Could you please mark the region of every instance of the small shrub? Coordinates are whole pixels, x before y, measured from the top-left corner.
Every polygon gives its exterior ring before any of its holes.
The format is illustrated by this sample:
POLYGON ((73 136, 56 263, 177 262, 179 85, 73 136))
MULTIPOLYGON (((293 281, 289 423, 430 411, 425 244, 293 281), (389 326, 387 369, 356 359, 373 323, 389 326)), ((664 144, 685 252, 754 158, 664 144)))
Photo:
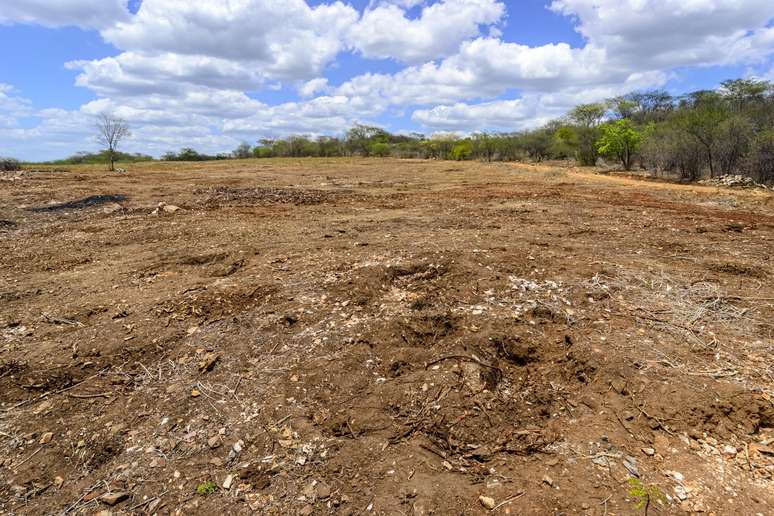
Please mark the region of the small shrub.
POLYGON ((205 496, 215 493, 217 491, 218 487, 216 483, 212 481, 206 481, 199 484, 196 489, 197 494, 205 496))

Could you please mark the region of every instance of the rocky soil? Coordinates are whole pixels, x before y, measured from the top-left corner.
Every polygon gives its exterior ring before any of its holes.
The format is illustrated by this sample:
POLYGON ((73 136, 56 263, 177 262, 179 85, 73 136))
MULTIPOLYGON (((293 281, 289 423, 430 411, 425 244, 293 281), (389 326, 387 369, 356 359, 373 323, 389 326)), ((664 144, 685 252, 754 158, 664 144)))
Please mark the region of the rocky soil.
POLYGON ((676 185, 527 165, 340 159, 136 165, 120 176, 87 167, 26 172, 0 184, 0 514, 645 514, 774 514, 774 203, 771 191, 676 185))

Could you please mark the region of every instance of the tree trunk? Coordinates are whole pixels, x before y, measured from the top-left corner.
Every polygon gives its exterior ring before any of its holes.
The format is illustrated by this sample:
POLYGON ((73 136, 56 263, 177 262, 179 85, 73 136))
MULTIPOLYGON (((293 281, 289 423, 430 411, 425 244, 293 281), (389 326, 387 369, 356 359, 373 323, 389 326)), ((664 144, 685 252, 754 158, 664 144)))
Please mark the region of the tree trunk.
POLYGON ((711 149, 708 145, 707 149, 707 153, 709 162, 710 172, 710 177, 713 178, 715 177, 713 162, 713 158, 711 149))

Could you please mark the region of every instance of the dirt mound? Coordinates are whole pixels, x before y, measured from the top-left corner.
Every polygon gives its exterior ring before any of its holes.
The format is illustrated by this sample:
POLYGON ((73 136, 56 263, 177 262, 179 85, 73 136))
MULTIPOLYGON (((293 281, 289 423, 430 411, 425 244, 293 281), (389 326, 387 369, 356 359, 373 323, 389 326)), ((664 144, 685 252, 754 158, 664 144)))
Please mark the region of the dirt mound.
POLYGON ((198 190, 194 193, 205 197, 203 203, 208 206, 251 206, 255 205, 264 206, 276 204, 313 205, 331 202, 341 195, 328 191, 313 189, 266 187, 244 188, 220 186, 204 190, 198 190))

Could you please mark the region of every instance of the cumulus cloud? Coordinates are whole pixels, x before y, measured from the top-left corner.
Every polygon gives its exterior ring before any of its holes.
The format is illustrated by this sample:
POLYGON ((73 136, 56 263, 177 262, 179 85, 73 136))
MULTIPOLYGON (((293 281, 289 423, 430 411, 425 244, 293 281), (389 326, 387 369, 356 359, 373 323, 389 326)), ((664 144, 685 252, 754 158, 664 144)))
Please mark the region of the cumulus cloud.
POLYGON ((766 27, 774 14, 774 2, 766 0, 554 0, 549 7, 557 13, 575 17, 578 21, 577 29, 591 44, 605 49, 616 59, 622 61, 636 60, 641 67, 666 67, 733 63, 768 55, 772 50, 772 29, 766 27))
POLYGON ((128 13, 123 0, 2 0, 0 23, 35 23, 51 27, 74 25, 99 29, 105 40, 120 50, 105 59, 73 61, 66 66, 78 71, 77 84, 94 92, 98 98, 75 111, 37 110, 7 86, 0 85, 0 108, 6 127, 0 121, 0 140, 20 143, 40 137, 56 147, 68 139, 92 146, 91 123, 96 113, 110 110, 131 121, 135 136, 128 144, 134 150, 156 153, 183 146, 196 146, 207 152, 225 151, 241 140, 298 133, 313 134, 340 133, 355 121, 371 121, 386 113, 406 112, 413 122, 433 131, 512 130, 538 125, 565 112, 578 102, 591 102, 637 89, 664 85, 674 70, 682 67, 743 64, 769 68, 774 48, 774 4, 769 0, 555 0, 547 7, 566 18, 584 38, 580 47, 560 41, 534 46, 506 40, 502 31, 508 18, 504 1, 493 0, 374 0, 361 12, 343 1, 327 0, 311 5, 303 0, 144 0, 136 16, 128 13), (343 52, 361 55, 364 68, 354 76, 342 67, 331 74, 343 52), (276 88, 299 101, 273 103, 256 101, 254 92, 276 88), (375 73, 380 64, 368 59, 402 62, 396 73, 375 73), (22 116, 41 120, 36 128, 21 128, 17 121, 22 116))
POLYGON ((381 4, 365 12, 360 21, 351 28, 349 34, 351 44, 366 57, 375 58, 393 58, 400 61, 411 63, 423 62, 447 56, 455 52, 462 41, 478 35, 482 26, 487 26, 498 22, 505 16, 505 6, 497 0, 443 0, 437 3, 423 7, 420 17, 413 19, 408 18, 404 5, 392 3, 381 4))
POLYGON ((90 29, 101 29, 111 26, 117 22, 127 20, 129 16, 127 5, 127 0, 57 0, 53 2, 49 0, 3 0, 0 10, 0 24, 7 23, 18 23, 35 24, 50 27, 77 26, 90 29))
POLYGON ((299 88, 299 94, 303 97, 311 97, 320 92, 324 93, 330 90, 327 78, 322 77, 320 78, 313 79, 302 84, 299 88))

